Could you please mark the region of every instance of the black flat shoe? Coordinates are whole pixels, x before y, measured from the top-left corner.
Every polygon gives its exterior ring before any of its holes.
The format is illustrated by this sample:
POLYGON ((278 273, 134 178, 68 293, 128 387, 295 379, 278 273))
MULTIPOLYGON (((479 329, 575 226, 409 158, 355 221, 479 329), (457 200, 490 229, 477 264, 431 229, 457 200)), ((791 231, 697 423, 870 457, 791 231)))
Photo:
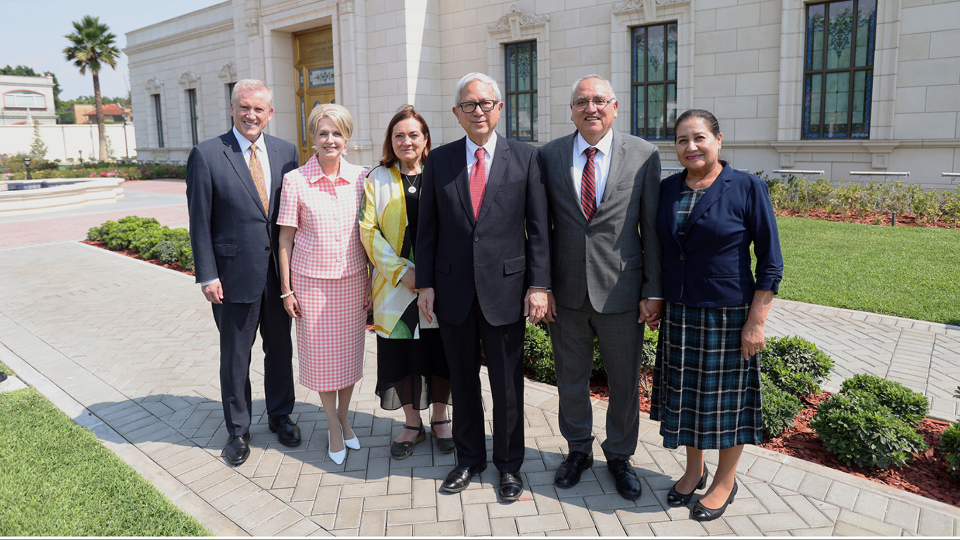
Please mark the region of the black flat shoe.
POLYGON ((735 484, 727 500, 722 507, 715 509, 711 509, 704 506, 698 501, 695 505, 691 513, 691 517, 695 520, 701 522, 714 520, 722 516, 727 506, 733 502, 738 489, 736 481, 735 484))
POLYGON ((250 435, 249 432, 239 436, 230 436, 224 449, 221 454, 232 466, 240 466, 246 461, 250 454, 249 445, 250 435))
POLYGON ((523 490, 523 482, 518 472, 500 472, 499 496, 506 502, 512 502, 518 500, 523 490))
POLYGON ((289 447, 295 447, 301 444, 301 435, 299 427, 290 419, 289 415, 280 415, 276 417, 269 417, 268 424, 270 431, 277 434, 279 443, 289 447))
POLYGON ((622 497, 628 500, 636 500, 640 498, 642 491, 639 479, 630 463, 624 459, 617 459, 615 460, 608 460, 608 469, 614 478, 617 491, 622 497))
POLYGON ((669 505, 675 507, 686 506, 690 501, 694 492, 704 488, 707 482, 708 470, 704 463, 702 477, 694 490, 686 494, 679 493, 676 489, 676 487, 679 481, 669 490, 667 497, 667 501, 669 505))
POLYGON ((592 467, 594 461, 592 453, 588 454, 578 451, 571 451, 557 470, 555 477, 555 485, 560 488, 570 488, 576 485, 580 480, 582 472, 592 467))
POLYGON ((458 493, 466 489, 471 482, 472 476, 482 473, 486 468, 488 464, 484 463, 475 467, 458 467, 451 471, 447 476, 441 487, 442 491, 454 493, 458 493))
POLYGON ((411 455, 416 445, 426 439, 426 432, 424 426, 422 424, 418 427, 404 425, 405 430, 417 431, 418 433, 414 440, 410 441, 397 442, 395 441, 391 443, 390 451, 393 458, 399 460, 405 459, 411 455))
POLYGON ((452 437, 443 438, 437 437, 433 426, 452 423, 450 419, 445 420, 435 421, 430 421, 431 429, 431 433, 436 442, 437 448, 438 451, 443 454, 448 454, 454 452, 456 447, 452 437))

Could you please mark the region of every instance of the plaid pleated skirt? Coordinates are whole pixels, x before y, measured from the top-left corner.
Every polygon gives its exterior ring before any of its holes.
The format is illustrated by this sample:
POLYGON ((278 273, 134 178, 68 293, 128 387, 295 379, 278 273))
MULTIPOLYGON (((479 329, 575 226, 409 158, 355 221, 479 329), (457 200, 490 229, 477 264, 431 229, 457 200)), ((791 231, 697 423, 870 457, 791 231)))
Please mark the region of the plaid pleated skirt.
POLYGON ((742 444, 761 445, 763 433, 759 357, 755 355, 744 361, 741 352, 741 333, 749 312, 749 305, 717 308, 700 308, 666 301, 664 317, 661 322, 651 400, 651 420, 660 421, 660 433, 663 437, 663 445, 668 448, 687 446, 703 450, 728 448, 742 444))

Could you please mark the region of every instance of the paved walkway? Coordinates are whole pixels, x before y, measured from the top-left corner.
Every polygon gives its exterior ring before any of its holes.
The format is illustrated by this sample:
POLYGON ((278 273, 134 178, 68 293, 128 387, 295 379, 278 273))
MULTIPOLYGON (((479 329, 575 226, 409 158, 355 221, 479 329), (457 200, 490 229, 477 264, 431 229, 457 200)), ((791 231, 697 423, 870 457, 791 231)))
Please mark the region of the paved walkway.
MULTIPOLYGON (((316 393, 299 387, 294 415, 305 442, 295 450, 281 446, 267 428, 262 393, 262 354, 255 355, 253 370, 254 410, 250 458, 242 467, 232 468, 218 456, 226 438, 219 399, 216 332, 210 310, 191 277, 75 242, 92 225, 127 214, 154 215, 172 227, 186 224, 182 183, 146 182, 125 185, 130 196, 119 204, 59 214, 0 219, 0 360, 101 440, 215 534, 235 536, 382 535, 424 536, 775 535, 960 536, 960 509, 756 447, 748 447, 739 469, 740 493, 721 520, 702 524, 689 519, 689 510, 666 505, 666 492, 682 472, 683 454, 662 448, 657 426, 644 417, 634 464, 642 478, 643 496, 636 503, 619 498, 601 459, 573 490, 556 490, 551 481, 566 448, 557 426, 558 399, 554 387, 528 381, 525 392, 526 458, 522 470, 526 489, 520 501, 501 505, 495 494, 497 475, 492 466, 462 494, 438 493, 438 486, 455 461, 425 442, 405 461, 390 460, 389 443, 402 427, 402 415, 380 409, 375 394, 375 340, 369 335, 364 377, 354 395, 352 423, 363 445, 338 467, 326 455, 326 421, 316 393)), ((950 396, 960 373, 960 328, 777 300, 771 312, 767 330, 774 335, 796 334, 815 342, 838 362, 832 388, 849 375, 867 371, 903 382, 931 397, 936 417, 955 419, 958 403, 950 396)), ((596 402, 595 430, 602 441, 606 403, 596 402)))

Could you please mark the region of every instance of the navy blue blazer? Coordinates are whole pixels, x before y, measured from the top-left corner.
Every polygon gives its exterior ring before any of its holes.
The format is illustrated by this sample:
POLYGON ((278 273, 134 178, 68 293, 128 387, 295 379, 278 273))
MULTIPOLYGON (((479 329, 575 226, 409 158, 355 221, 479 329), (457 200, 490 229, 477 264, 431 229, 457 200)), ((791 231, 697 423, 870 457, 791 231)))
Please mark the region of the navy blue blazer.
POLYGON ((499 135, 478 219, 474 217, 466 157, 466 137, 444 145, 430 152, 424 167, 419 212, 416 261, 416 286, 420 288, 433 287, 436 293, 435 314, 446 322, 457 325, 464 322, 476 296, 485 319, 492 325, 499 326, 514 323, 522 317, 524 293, 529 286, 550 288, 549 222, 545 187, 539 173, 537 148, 499 135))
POLYGON ((251 303, 259 299, 264 291, 270 266, 274 266, 279 229, 276 225, 278 215, 283 175, 297 167, 297 148, 289 142, 264 134, 271 172, 269 201, 270 215, 266 213, 236 138, 232 130, 220 136, 200 143, 191 150, 187 162, 186 179, 191 241, 197 284, 219 278, 223 287, 224 303, 251 303))
POLYGON ((677 233, 677 215, 681 187, 685 182, 687 170, 671 176, 662 182, 657 226, 663 248, 663 286, 665 300, 695 307, 726 307, 751 303, 756 290, 771 290, 776 293, 783 275, 783 264, 775 216, 765 183, 755 176, 735 170, 725 163, 722 172, 700 199, 687 219, 685 238, 682 244, 677 233), (750 243, 757 257, 756 280, 751 271, 750 243))

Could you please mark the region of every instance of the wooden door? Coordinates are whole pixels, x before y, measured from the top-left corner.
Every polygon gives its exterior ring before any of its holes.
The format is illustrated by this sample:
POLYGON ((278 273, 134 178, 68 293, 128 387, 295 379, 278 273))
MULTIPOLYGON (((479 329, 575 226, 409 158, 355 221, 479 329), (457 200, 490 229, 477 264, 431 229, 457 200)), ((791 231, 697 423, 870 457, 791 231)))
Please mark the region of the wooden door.
POLYGON ((307 129, 307 119, 311 111, 316 105, 336 102, 333 55, 332 26, 326 26, 293 34, 296 87, 296 99, 298 110, 298 141, 300 164, 304 164, 315 152, 313 142, 307 129))

